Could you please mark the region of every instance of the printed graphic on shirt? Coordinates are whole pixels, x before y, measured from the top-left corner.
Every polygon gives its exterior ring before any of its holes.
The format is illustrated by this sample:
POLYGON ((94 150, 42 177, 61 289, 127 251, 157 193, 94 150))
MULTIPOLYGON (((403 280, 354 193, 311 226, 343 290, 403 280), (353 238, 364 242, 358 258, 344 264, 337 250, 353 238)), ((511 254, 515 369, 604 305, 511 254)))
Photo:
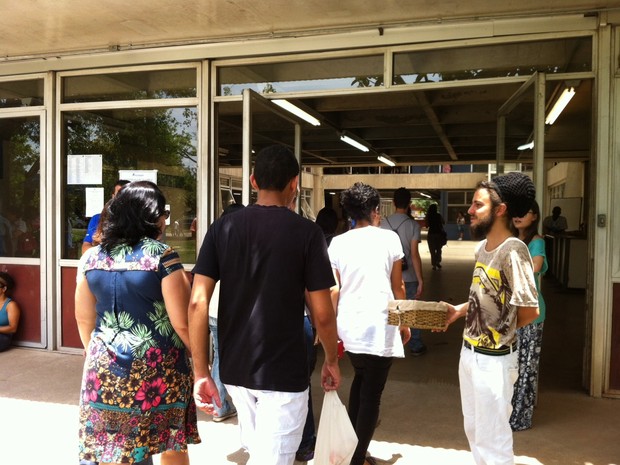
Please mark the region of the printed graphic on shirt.
POLYGON ((537 306, 537 293, 534 280, 532 263, 527 246, 517 239, 509 239, 493 251, 487 252, 483 243, 477 252, 477 260, 474 271, 469 297, 469 305, 464 333, 464 339, 474 346, 484 348, 495 349, 514 343, 516 336, 516 321, 518 307, 537 306))
POLYGON ((500 341, 502 335, 506 336, 510 328, 511 306, 505 304, 511 300, 512 291, 506 284, 506 277, 501 271, 477 262, 474 271, 469 300, 469 308, 466 318, 466 326, 468 330, 466 338, 472 345, 487 348, 497 348, 503 345, 500 341))

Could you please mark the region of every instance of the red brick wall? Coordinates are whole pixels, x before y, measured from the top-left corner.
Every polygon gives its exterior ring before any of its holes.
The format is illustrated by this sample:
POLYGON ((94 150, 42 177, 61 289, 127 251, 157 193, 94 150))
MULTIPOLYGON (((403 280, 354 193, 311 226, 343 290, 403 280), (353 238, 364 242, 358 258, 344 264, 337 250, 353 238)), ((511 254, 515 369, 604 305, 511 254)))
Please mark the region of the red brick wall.
POLYGON ((609 388, 613 390, 620 390, 620 283, 614 283, 613 288, 612 324, 611 347, 610 380, 610 384, 609 388))

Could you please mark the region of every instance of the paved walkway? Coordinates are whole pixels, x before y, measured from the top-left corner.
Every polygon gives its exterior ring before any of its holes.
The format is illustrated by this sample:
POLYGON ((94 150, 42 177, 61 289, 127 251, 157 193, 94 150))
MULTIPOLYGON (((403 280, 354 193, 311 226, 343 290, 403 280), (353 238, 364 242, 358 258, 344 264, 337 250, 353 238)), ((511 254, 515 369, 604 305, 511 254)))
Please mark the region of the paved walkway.
MULTIPOLYGON (((590 398, 581 386, 581 370, 584 326, 583 315, 583 294, 563 291, 547 280, 543 287, 550 311, 545 330, 539 404, 536 410, 533 429, 515 434, 516 465, 620 465, 620 400, 590 398)), ((383 396, 381 420, 370 449, 380 464, 415 465, 473 465, 463 431, 458 386, 457 367, 462 325, 457 324, 446 333, 424 334, 429 350, 422 358, 409 356, 395 361, 383 396)), ((0 465, 77 465, 77 404, 83 360, 81 356, 18 348, 0 354, 0 465)), ((460 302, 466 297, 472 262, 472 243, 451 241, 444 251, 444 268, 440 271, 431 271, 425 243, 421 248, 426 282, 425 299, 460 302)), ((193 465, 244 465, 248 457, 240 448, 236 418, 215 424, 207 415, 199 414, 199 430, 204 443, 189 448, 193 465)), ((351 368, 346 359, 341 365, 345 379, 339 394, 346 406, 351 375, 351 368)), ((316 386, 313 393, 317 419, 320 412, 322 393, 316 386)))

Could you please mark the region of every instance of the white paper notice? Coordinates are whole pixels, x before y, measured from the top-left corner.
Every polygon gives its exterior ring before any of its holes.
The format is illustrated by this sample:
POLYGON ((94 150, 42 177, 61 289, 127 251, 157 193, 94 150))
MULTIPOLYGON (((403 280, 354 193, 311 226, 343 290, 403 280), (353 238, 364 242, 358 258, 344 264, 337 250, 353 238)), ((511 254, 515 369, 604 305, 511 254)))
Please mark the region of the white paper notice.
POLYGON ((157 184, 157 170, 119 170, 119 179, 123 180, 127 180, 132 182, 137 181, 149 181, 157 184))
POLYGON ((104 203, 104 188, 85 188, 85 194, 86 206, 85 217, 91 217, 96 214, 100 214, 103 209, 104 203))
POLYGON ((99 155, 67 155, 67 185, 102 185, 102 155, 98 154, 99 155))

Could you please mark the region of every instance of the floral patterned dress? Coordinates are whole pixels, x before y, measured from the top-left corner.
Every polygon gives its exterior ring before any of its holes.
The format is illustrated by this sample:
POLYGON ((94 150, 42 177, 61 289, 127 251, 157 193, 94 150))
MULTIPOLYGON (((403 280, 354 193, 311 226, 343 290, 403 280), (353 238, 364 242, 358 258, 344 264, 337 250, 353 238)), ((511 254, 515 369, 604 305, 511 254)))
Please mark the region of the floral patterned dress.
POLYGON ((178 254, 161 242, 146 238, 133 247, 120 245, 109 254, 97 246, 83 256, 78 272, 84 273, 91 291, 96 296, 96 325, 86 354, 81 391, 80 404, 79 455, 82 461, 135 463, 146 459, 151 455, 169 450, 186 451, 187 445, 201 442, 197 430, 196 407, 192 396, 193 378, 187 352, 181 340, 174 330, 167 314, 160 284, 167 275, 182 268, 178 254))

